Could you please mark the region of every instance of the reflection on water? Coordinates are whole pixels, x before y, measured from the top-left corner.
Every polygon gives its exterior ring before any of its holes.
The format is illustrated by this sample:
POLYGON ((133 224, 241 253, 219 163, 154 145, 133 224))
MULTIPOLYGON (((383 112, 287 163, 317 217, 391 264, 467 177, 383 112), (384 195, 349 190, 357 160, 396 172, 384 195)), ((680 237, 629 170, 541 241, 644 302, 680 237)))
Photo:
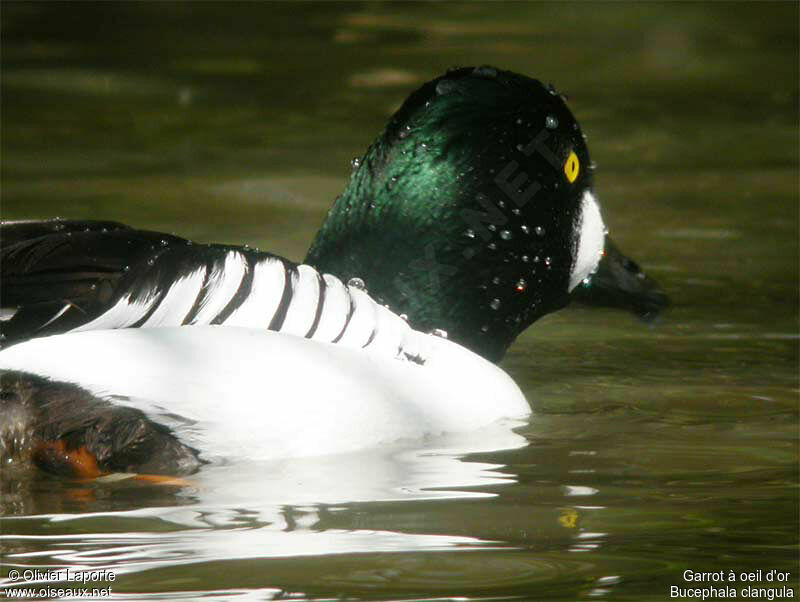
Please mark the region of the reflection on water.
MULTIPOLYGON (((594 567, 593 562, 554 555, 553 547, 575 553, 596 551, 608 535, 582 526, 585 516, 604 509, 591 499, 599 490, 585 485, 541 484, 543 499, 554 495, 559 505, 532 509, 523 538, 534 540, 541 553, 526 559, 513 554, 530 546, 514 534, 513 496, 501 507, 476 506, 468 502, 503 495, 521 477, 509 471, 507 465, 482 461, 493 453, 525 449, 529 440, 512 431, 525 425, 509 421, 470 434, 448 435, 351 454, 280 462, 240 463, 203 468, 186 488, 146 486, 129 481, 114 483, 74 483, 52 480, 25 480, 27 488, 4 491, 6 534, 3 539, 6 566, 20 570, 42 568, 108 569, 114 572, 121 586, 145 571, 149 583, 168 580, 161 573, 171 574, 177 567, 235 566, 246 560, 263 562, 298 557, 331 559, 331 555, 355 555, 357 569, 343 570, 329 586, 362 587, 402 579, 407 586, 422 588, 446 587, 455 576, 464 587, 514 587, 523 583, 546 582, 594 567), (392 552, 406 559, 392 569, 371 567, 359 556, 392 552), (40 488, 49 490, 50 504, 63 506, 59 513, 30 513, 28 502, 42 499, 40 488), (421 561, 422 555, 436 552, 480 553, 479 559, 421 561), (392 530, 381 529, 381 515, 388 512, 395 522, 392 530), (484 530, 483 538, 466 534, 484 530)), ((597 580, 596 595, 619 578, 605 575, 597 580)), ((267 600, 283 595, 286 590, 258 590, 267 600)), ((571 456, 589 456, 597 452, 575 450, 571 456)), ((48 585, 45 578, 30 583, 48 585)), ((307 576, 313 583, 321 576, 307 576)))
POLYGON ((675 305, 652 330, 614 311, 575 309, 547 317, 519 338, 504 363, 535 407, 530 422, 515 430, 400 445, 322 461, 206 467, 185 489, 118 483, 74 483, 2 469, 2 576, 13 567, 114 567, 118 597, 133 599, 482 599, 663 601, 685 571, 785 569, 797 588, 798 478, 798 6, 794 4, 350 4, 22 4, 2 6, 2 217, 110 218, 194 238, 259 246, 299 260, 333 199, 344 187, 352 157, 360 154, 411 89, 450 66, 490 63, 554 82, 565 93, 589 140, 604 217, 616 241, 667 289, 675 305))
POLYGON ((117 575, 179 565, 231 560, 364 553, 460 550, 506 547, 504 543, 456 534, 390 531, 361 526, 337 527, 338 515, 351 511, 355 503, 494 497, 485 487, 514 482, 514 475, 504 472, 504 465, 464 459, 464 455, 525 447, 527 440, 511 430, 521 424, 509 420, 468 434, 450 434, 350 454, 266 462, 242 462, 206 466, 183 487, 165 485, 162 490, 129 482, 47 483, 76 506, 70 513, 32 514, 25 504, 33 497, 30 491, 4 491, 5 524, 10 532, 30 530, 29 523, 59 534, 4 536, 6 563, 23 570, 47 561, 47 567, 107 568, 117 575), (97 510, 109 506, 108 496, 131 509, 97 510), (71 523, 79 523, 81 532, 88 529, 92 535, 70 533, 71 523), (142 506, 141 492, 152 498, 142 506))

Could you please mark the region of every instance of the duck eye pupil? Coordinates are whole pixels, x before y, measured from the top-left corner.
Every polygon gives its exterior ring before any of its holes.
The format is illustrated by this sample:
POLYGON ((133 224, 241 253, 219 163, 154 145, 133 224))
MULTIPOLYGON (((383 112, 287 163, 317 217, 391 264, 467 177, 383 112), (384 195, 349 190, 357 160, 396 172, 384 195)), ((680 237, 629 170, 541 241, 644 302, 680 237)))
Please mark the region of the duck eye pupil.
POLYGON ((577 156, 573 150, 568 157, 564 166, 564 172, 569 182, 572 183, 576 180, 579 173, 579 161, 577 156))

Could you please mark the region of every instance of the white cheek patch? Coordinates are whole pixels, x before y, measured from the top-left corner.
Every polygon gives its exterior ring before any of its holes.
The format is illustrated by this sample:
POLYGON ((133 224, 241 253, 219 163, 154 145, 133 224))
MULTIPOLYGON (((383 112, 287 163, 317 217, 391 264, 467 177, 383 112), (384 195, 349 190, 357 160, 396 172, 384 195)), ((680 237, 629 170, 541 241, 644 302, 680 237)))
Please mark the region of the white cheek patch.
POLYGON ((584 194, 580 213, 576 220, 574 233, 576 254, 570 276, 569 291, 573 290, 578 284, 596 270, 604 249, 605 228, 597 201, 591 191, 587 190, 584 194))

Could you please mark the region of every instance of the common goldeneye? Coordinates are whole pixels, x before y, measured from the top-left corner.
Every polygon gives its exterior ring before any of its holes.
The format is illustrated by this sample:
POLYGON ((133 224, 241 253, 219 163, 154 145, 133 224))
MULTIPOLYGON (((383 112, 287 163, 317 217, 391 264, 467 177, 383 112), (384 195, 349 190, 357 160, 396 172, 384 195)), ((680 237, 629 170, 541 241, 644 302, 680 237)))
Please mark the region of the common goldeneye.
POLYGON ((518 386, 495 364, 518 334, 537 319, 568 304, 571 293, 601 304, 627 306, 641 314, 654 313, 667 301, 658 288, 606 239, 584 136, 561 96, 536 80, 490 67, 456 69, 422 86, 408 98, 364 156, 356 160, 348 187, 334 204, 301 266, 253 248, 191 243, 176 236, 133 229, 117 223, 55 220, 5 223, 2 227, 2 335, 3 405, 6 455, 30 454, 38 465, 51 471, 90 476, 118 471, 181 474, 195 470, 200 462, 232 457, 269 458, 342 452, 406 437, 477 428, 505 417, 523 417, 530 409, 518 386), (604 285, 594 295, 590 277, 598 269, 604 285))

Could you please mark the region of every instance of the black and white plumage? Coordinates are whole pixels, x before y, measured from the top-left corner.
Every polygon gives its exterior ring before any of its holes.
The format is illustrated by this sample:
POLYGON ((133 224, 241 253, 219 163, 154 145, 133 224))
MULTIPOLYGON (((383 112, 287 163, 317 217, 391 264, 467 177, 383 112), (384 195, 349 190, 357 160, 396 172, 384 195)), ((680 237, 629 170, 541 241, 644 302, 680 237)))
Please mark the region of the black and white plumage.
MULTIPOLYGON (((60 420, 52 410, 49 382, 70 392, 70 406, 77 414, 97 417, 98 436, 118 440, 116 425, 103 417, 114 414, 125 425, 141 428, 146 447, 184 450, 199 461, 227 458, 271 459, 347 452, 391 441, 444 432, 468 432, 507 417, 525 417, 531 408, 517 385, 502 369, 447 339, 413 330, 404 320, 370 298, 357 278, 345 285, 337 278, 262 251, 223 245, 200 245, 169 235, 139 231, 116 224, 51 222, 4 224, 2 300, 10 315, 1 323, 7 344, 0 352, 0 375, 5 370, 11 382, 31 383, 29 425, 40 416, 69 428, 69 412, 60 420)), ((117 447, 103 448, 84 432, 76 449, 62 438, 37 444, 44 468, 71 471, 84 457, 98 474, 124 463, 125 471, 154 470, 170 475, 192 471, 175 460, 162 467, 146 460, 131 464, 117 447)))
POLYGON ((0 298, 5 318, 0 324, 4 347, 32 337, 76 331, 192 325, 225 325, 270 330, 353 347, 385 347, 387 352, 402 356, 404 335, 410 329, 404 321, 369 298, 358 281, 348 286, 330 274, 320 274, 309 266, 296 264, 276 255, 249 248, 215 244, 197 244, 172 235, 133 229, 118 223, 53 220, 45 222, 5 222, 0 229, 2 273, 0 277, 0 298))

